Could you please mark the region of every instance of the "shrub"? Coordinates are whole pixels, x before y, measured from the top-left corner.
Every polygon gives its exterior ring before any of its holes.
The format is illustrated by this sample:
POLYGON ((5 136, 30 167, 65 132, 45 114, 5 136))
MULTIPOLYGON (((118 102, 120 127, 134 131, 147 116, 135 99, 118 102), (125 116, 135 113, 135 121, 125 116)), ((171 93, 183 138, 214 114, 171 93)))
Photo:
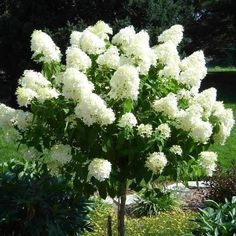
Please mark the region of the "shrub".
POLYGON ((236 196, 236 166, 235 164, 232 168, 224 172, 223 172, 220 170, 217 171, 213 176, 213 177, 207 179, 209 182, 209 187, 210 185, 208 198, 215 200, 217 202, 224 202, 225 198, 230 199, 234 196, 236 196))
POLYGON ((219 204, 212 200, 208 200, 207 202, 209 206, 205 210, 201 210, 201 214, 195 218, 195 222, 199 223, 197 228, 193 230, 193 234, 199 236, 217 235, 228 236, 236 235, 236 197, 233 197, 231 202, 227 200, 225 200, 225 204, 221 203, 219 204))
POLYGON ((0 175, 0 235, 5 236, 17 235, 18 236, 25 235, 23 236, 33 235, 37 236, 44 235, 56 236, 75 235, 80 235, 80 233, 91 229, 88 214, 90 210, 91 203, 78 196, 67 182, 62 177, 53 176, 45 165, 39 165, 35 162, 33 165, 23 164, 12 161, 3 166, 0 175))
POLYGON ((144 187, 140 192, 136 201, 136 202, 133 207, 132 213, 138 216, 146 216, 157 215, 161 213, 159 212, 172 210, 177 208, 180 202, 178 201, 177 197, 174 193, 173 191, 165 190, 161 190, 160 188, 156 188, 144 187))

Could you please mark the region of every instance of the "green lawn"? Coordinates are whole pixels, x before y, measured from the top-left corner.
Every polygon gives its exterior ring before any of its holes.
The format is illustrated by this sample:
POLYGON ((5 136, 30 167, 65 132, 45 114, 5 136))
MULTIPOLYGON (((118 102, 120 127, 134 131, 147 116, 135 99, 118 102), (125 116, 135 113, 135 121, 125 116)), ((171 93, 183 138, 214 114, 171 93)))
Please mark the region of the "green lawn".
MULTIPOLYGON (((233 131, 232 129, 231 135, 227 140, 224 146, 217 145, 213 145, 211 148, 211 150, 215 151, 218 153, 219 161, 219 165, 225 169, 227 169, 231 166, 233 162, 236 164, 236 126, 234 126, 233 131)), ((231 108, 232 108, 234 112, 234 116, 236 119, 236 104, 226 104, 226 107, 231 108)))

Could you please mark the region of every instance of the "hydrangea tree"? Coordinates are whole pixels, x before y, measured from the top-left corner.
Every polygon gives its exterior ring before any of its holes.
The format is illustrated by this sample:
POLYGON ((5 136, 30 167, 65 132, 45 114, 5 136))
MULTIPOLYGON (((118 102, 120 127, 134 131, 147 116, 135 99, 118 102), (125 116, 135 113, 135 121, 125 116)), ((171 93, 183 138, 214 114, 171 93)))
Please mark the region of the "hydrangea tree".
POLYGON ((178 54, 177 47, 183 36, 183 26, 175 25, 161 34, 158 38, 158 45, 151 47, 149 43, 149 34, 145 31, 136 32, 132 26, 121 29, 117 34, 112 37, 112 30, 105 22, 99 21, 93 26, 88 27, 83 32, 73 31, 70 40, 71 45, 66 51, 65 63, 61 63, 61 52, 48 35, 41 31, 34 31, 31 40, 31 48, 33 52, 33 59, 42 65, 42 73, 29 70, 25 70, 19 81, 19 86, 16 92, 19 106, 28 111, 16 110, 0 104, 1 127, 8 128, 10 136, 15 138, 22 144, 27 145, 28 149, 26 156, 32 159, 47 156, 60 165, 63 172, 83 194, 89 196, 98 191, 101 197, 120 197, 120 202, 118 210, 118 230, 120 236, 125 235, 124 223, 125 205, 127 188, 137 190, 142 182, 148 182, 156 179, 160 176, 168 176, 176 180, 189 174, 198 176, 202 174, 212 175, 216 167, 217 154, 206 150, 213 143, 224 144, 234 124, 233 114, 231 109, 225 109, 223 103, 216 101, 216 90, 212 88, 199 92, 201 81, 207 73, 203 51, 198 51, 183 59, 178 54))

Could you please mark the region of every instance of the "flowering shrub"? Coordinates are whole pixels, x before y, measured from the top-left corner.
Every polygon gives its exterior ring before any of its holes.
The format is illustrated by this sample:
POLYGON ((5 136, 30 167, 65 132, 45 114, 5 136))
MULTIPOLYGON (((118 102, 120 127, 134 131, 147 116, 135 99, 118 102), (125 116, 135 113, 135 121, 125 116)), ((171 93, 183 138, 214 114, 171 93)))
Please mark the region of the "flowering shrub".
POLYGON ((88 27, 82 32, 72 32, 70 40, 71 45, 66 51, 66 65, 60 62, 61 52, 48 35, 41 31, 36 31, 32 34, 31 45, 34 60, 42 65, 42 73, 29 70, 25 71, 19 81, 19 86, 16 92, 19 106, 26 108, 32 112, 11 109, 2 104, 0 106, 1 127, 15 128, 13 133, 20 142, 28 146, 33 158, 42 157, 46 154, 63 166, 67 176, 74 181, 74 185, 88 195, 98 190, 102 197, 111 196, 124 196, 128 183, 134 190, 143 179, 147 182, 162 175, 167 175, 175 179, 193 173, 197 175, 203 174, 212 175, 216 166, 217 154, 206 151, 210 144, 215 143, 224 144, 234 124, 232 109, 225 109, 223 103, 216 101, 216 90, 211 88, 199 93, 199 88, 202 80, 206 74, 205 59, 202 51, 198 51, 183 59, 178 54, 177 47, 183 36, 183 29, 182 25, 176 25, 165 31, 158 38, 158 45, 151 47, 149 43, 149 34, 145 31, 136 32, 132 26, 122 29, 112 37, 112 30, 105 22, 99 21, 93 26, 88 27))

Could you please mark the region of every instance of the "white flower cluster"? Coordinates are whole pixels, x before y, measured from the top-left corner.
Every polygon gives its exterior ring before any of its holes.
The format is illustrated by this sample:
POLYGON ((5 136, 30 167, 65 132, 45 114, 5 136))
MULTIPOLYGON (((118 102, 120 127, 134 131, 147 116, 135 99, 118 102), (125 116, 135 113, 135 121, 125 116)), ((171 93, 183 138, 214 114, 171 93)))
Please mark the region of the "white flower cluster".
POLYGON ((164 65, 163 69, 158 72, 159 76, 168 77, 166 78, 170 77, 174 78, 178 80, 180 71, 179 65, 180 61, 180 58, 176 47, 181 41, 183 37, 183 26, 181 25, 175 25, 170 28, 166 30, 158 37, 158 41, 162 43, 162 44, 156 46, 154 49, 155 54, 160 63, 164 65))
POLYGON ((165 97, 158 99, 155 100, 153 104, 153 107, 155 111, 160 112, 169 117, 170 118, 175 118, 179 111, 178 108, 178 104, 176 95, 172 93, 170 93, 165 97))
POLYGON ((192 88, 192 87, 198 90, 200 86, 201 80, 205 77, 207 73, 207 69, 205 65, 205 60, 204 55, 202 51, 199 51, 195 52, 188 57, 184 58, 179 64, 181 71, 179 78, 179 81, 183 84, 190 88, 192 88))
POLYGON ((177 46, 182 40, 183 36, 183 30, 184 30, 182 25, 175 25, 166 30, 159 36, 158 37, 158 41, 162 43, 170 42, 177 46))
POLYGON ((15 122, 16 118, 16 110, 7 106, 3 104, 0 104, 0 127, 4 129, 7 129, 12 127, 14 122, 15 122))
POLYGON ((165 154, 162 152, 155 152, 151 154, 147 157, 146 163, 146 167, 150 170, 155 173, 155 174, 160 173, 162 172, 167 163, 167 160, 165 154))
POLYGON ((171 135, 171 130, 168 124, 166 123, 162 123, 164 124, 160 124, 157 128, 157 129, 160 133, 164 139, 166 139, 170 137, 171 135))
POLYGON ((108 40, 109 39, 109 35, 113 34, 113 31, 111 27, 107 24, 102 21, 98 21, 94 26, 90 26, 85 30, 87 30, 93 33, 99 37, 100 38, 106 40, 104 39, 108 40))
POLYGON ((82 34, 82 32, 77 31, 73 31, 70 36, 70 44, 73 46, 80 48, 80 41, 82 34))
POLYGON ((139 91, 139 86, 140 80, 137 69, 133 66, 129 65, 124 65, 120 67, 119 67, 113 75, 110 81, 111 90, 110 90, 109 94, 111 98, 119 100, 121 99, 130 98, 134 100, 137 100, 139 91))
POLYGON ((101 125, 108 125, 114 122, 115 118, 115 115, 111 108, 107 108, 105 101, 99 96, 97 94, 93 93, 83 93, 82 97, 80 101, 75 108, 75 112, 76 116, 82 120, 86 125, 90 126, 95 123, 97 123, 101 125))
POLYGON ((216 102, 213 107, 213 115, 218 118, 219 122, 219 130, 215 135, 214 133, 214 138, 215 142, 216 142, 223 145, 230 134, 231 131, 235 123, 235 122, 232 109, 225 109, 222 102, 216 102))
POLYGON ((53 41, 50 36, 40 30, 35 30, 32 35, 31 38, 31 50, 34 52, 32 57, 36 59, 37 61, 41 61, 47 63, 56 62, 60 62, 61 57, 61 53, 59 48, 57 47, 53 41))
POLYGON ((180 59, 176 46, 172 42, 168 41, 167 42, 162 44, 158 45, 154 48, 154 52, 159 62, 164 65, 164 68, 158 72, 159 76, 168 77, 166 78, 170 77, 174 78, 178 80, 179 75, 180 71, 179 65, 180 61, 180 59))
POLYGON ((68 68, 61 76, 61 81, 59 81, 63 84, 62 89, 62 91, 63 95, 67 98, 72 99, 76 101, 81 99, 82 101, 82 95, 85 93, 92 93, 93 89, 94 91, 94 86, 92 82, 90 82, 85 74, 74 68, 68 68))
POLYGON ((85 71, 89 68, 91 67, 92 63, 90 57, 84 52, 79 48, 77 47, 72 47, 74 46, 70 47, 66 50, 66 64, 67 68, 75 68, 81 71, 85 71))
POLYGON ((61 164, 65 164, 71 161, 72 157, 71 152, 71 147, 69 145, 57 144, 53 146, 52 145, 52 149, 51 147, 49 154, 50 153, 51 158, 55 161, 59 162, 61 164))
POLYGON ((172 145, 170 148, 170 152, 177 155, 182 156, 183 151, 181 147, 182 146, 176 145, 172 145))
POLYGON ((199 154, 200 157, 199 160, 200 165, 203 169, 207 176, 212 176, 213 172, 216 170, 217 164, 216 166, 217 158, 217 153, 209 151, 204 151, 199 154))
POLYGON ((82 32, 75 31, 71 33, 70 41, 72 46, 75 46, 80 48, 85 52, 91 55, 97 55, 103 53, 106 49, 104 40, 109 38, 108 34, 112 34, 112 30, 108 25, 101 21, 99 21, 93 26, 91 26, 86 29, 82 32))
POLYGON ((96 35, 93 33, 89 31, 86 31, 82 33, 80 40, 80 46, 82 50, 91 55, 92 54, 96 55, 99 54, 103 53, 105 50, 105 44, 104 40, 100 38, 96 35))
POLYGON ((25 112, 21 110, 16 110, 16 115, 14 125, 16 125, 20 130, 24 130, 28 127, 29 127, 33 120, 33 114, 29 112, 25 112))
POLYGON ((65 97, 71 99, 78 102, 77 106, 75 108, 75 113, 77 117, 81 119, 86 125, 90 126, 95 123, 103 125, 107 125, 113 123, 115 119, 115 115, 111 108, 107 108, 105 101, 99 96, 97 94, 93 93, 94 87, 93 83, 89 81, 86 75, 74 68, 68 68, 61 77, 61 83, 63 84, 62 88, 62 92, 65 97))
POLYGON ((199 105, 202 109, 201 114, 202 112, 203 117, 207 118, 211 115, 213 107, 216 102, 216 100, 217 92, 215 88, 209 88, 198 94, 196 94, 194 98, 190 100, 190 106, 191 104, 195 105, 199 105))
POLYGON ((131 26, 130 26, 123 29, 122 29, 113 37, 112 42, 113 43, 121 48, 125 55, 123 57, 123 62, 129 62, 129 64, 132 64, 136 66, 140 74, 144 75, 148 73, 149 70, 151 65, 155 65, 156 61, 156 57, 154 51, 150 48, 149 41, 149 36, 147 32, 145 31, 141 31, 137 33, 135 32, 133 27, 131 26))
POLYGON ((191 106, 190 108, 180 112, 176 122, 178 122, 177 127, 186 131, 189 132, 190 135, 196 142, 205 143, 208 141, 211 136, 213 131, 213 127, 211 123, 207 121, 202 120, 201 117, 201 112, 199 112, 199 107, 201 110, 201 107, 197 106, 191 106))
POLYGON ((151 124, 148 124, 144 125, 146 124, 141 124, 137 127, 137 131, 138 135, 140 135, 142 137, 151 137, 153 130, 153 128, 151 124))
POLYGON ((52 88, 52 86, 50 82, 40 73, 36 72, 32 70, 25 70, 23 75, 19 82, 20 87, 18 87, 16 92, 17 96, 17 99, 19 106, 28 106, 35 97, 38 101, 43 102, 47 99, 56 98, 60 95, 59 94, 58 91, 54 88, 52 88))
POLYGON ((90 178, 93 177, 96 179, 101 182, 109 178, 111 170, 111 163, 107 160, 103 159, 95 158, 90 163, 88 167, 88 179, 92 179, 90 178))
POLYGON ((127 46, 129 46, 131 42, 134 38, 136 33, 133 26, 130 26, 126 27, 120 30, 117 34, 113 36, 112 41, 113 44, 120 46, 122 50, 125 50, 127 46))
POLYGON ((10 129, 16 126, 20 129, 23 130, 27 128, 30 124, 32 122, 33 116, 30 112, 25 112, 21 110, 16 110, 7 106, 3 104, 0 104, 0 128, 6 129, 10 129))
POLYGON ((99 55, 96 61, 99 65, 104 66, 105 66, 112 69, 116 69, 118 68, 120 64, 120 60, 119 51, 117 47, 115 46, 110 46, 104 54, 99 55))
POLYGON ((28 147, 27 149, 22 152, 24 153, 22 153, 25 159, 28 160, 34 160, 41 156, 43 154, 38 151, 33 147, 28 147))
POLYGON ((127 127, 131 128, 135 126, 136 126, 137 122, 137 120, 133 113, 129 113, 131 112, 127 113, 126 113, 123 115, 122 116, 119 122, 119 125, 122 127, 127 127))

